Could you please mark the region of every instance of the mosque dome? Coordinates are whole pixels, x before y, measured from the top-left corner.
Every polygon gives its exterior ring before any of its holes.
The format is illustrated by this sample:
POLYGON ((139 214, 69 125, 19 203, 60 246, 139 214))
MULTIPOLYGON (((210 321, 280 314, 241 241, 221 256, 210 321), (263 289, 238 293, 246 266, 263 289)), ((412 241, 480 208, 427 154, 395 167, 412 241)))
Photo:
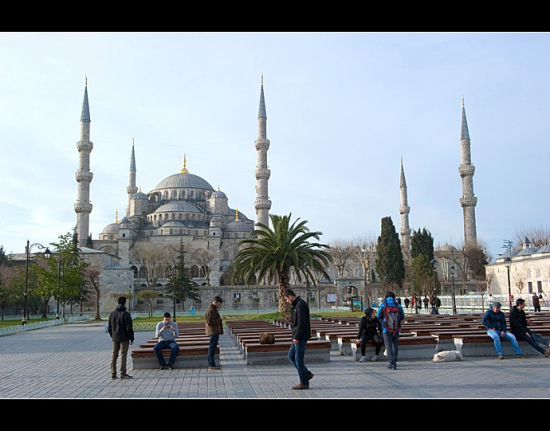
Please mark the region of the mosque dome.
POLYGON ((160 182, 155 188, 155 190, 169 189, 178 188, 192 188, 210 190, 214 190, 212 186, 208 182, 202 178, 196 175, 188 173, 178 173, 171 175, 160 182))
POLYGON ((195 212, 199 213, 201 212, 196 206, 189 202, 185 201, 170 201, 156 209, 154 213, 175 212, 195 212))
POLYGON ((147 200, 147 195, 144 193, 140 191, 132 195, 132 199, 138 199, 147 200))
POLYGON ((108 225, 102 230, 101 234, 119 234, 120 224, 116 222, 108 225))

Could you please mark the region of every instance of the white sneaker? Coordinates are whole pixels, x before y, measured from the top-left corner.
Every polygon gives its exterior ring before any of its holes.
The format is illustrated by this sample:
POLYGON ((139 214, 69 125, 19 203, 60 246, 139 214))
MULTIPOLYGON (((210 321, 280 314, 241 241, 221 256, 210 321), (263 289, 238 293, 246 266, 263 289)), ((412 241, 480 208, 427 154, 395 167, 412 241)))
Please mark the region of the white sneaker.
POLYGON ((367 361, 367 357, 365 356, 361 356, 360 360, 358 361, 361 362, 365 362, 367 361))
POLYGON ((374 355, 371 359, 371 361, 376 362, 378 358, 378 355, 374 355))

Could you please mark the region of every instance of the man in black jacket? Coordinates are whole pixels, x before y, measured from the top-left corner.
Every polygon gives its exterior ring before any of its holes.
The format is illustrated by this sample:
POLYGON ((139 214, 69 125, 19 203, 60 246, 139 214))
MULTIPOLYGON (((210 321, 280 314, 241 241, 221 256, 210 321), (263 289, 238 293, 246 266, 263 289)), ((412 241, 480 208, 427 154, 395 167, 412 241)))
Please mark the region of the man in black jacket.
POLYGON ((519 297, 516 302, 516 306, 513 307, 509 316, 511 332, 513 333, 518 340, 525 340, 535 349, 541 353, 546 357, 550 356, 550 349, 549 342, 541 336, 531 331, 527 326, 527 322, 525 313, 523 310, 525 306, 525 301, 519 297), (539 343, 545 345, 547 349, 540 347, 539 343))
POLYGON ((309 371, 305 365, 304 358, 307 341, 311 336, 309 307, 305 301, 295 294, 292 290, 288 289, 285 294, 285 299, 291 306, 292 313, 291 318, 292 342, 289 350, 288 357, 289 361, 296 367, 300 379, 300 383, 291 389, 309 389, 309 381, 314 375, 309 371))
POLYGON ((118 300, 118 307, 110 314, 108 326, 108 330, 113 342, 113 349, 111 365, 111 375, 113 379, 117 379, 116 372, 116 366, 119 350, 121 355, 120 372, 121 379, 133 378, 126 371, 127 355, 129 347, 134 341, 134 336, 132 319, 130 314, 125 307, 126 298, 121 296, 118 300))

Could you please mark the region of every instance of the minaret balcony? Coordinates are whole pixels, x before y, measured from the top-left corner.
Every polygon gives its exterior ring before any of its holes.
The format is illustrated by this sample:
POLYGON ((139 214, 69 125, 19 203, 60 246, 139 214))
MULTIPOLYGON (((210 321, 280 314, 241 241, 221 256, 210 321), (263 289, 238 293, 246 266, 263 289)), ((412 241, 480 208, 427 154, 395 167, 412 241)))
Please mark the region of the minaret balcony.
POLYGON ((477 197, 473 196, 469 197, 461 197, 460 199, 460 203, 462 207, 475 207, 477 203, 477 197))
POLYGON ((258 210, 269 210, 271 207, 271 200, 263 198, 259 198, 255 200, 255 209, 258 210))
POLYGON ((267 139, 257 139, 255 142, 255 147, 257 151, 266 151, 268 150, 270 145, 270 141, 267 139))
POLYGON ((80 183, 81 182, 91 182, 93 177, 93 173, 89 171, 80 171, 80 170, 75 173, 76 181, 80 183))
POLYGON ((270 169, 266 168, 257 168, 255 171, 255 175, 256 179, 265 179, 265 180, 269 179, 270 175, 270 169))
POLYGON ((74 209, 76 213, 90 213, 92 210, 93 206, 91 203, 87 202, 78 202, 74 204, 74 209))
POLYGON ((474 175, 475 167, 474 165, 460 165, 458 169, 458 171, 461 177, 469 176, 473 176, 474 175))
POLYGON ((93 148, 93 143, 90 141, 77 141, 76 145, 79 152, 82 151, 86 151, 91 152, 93 148))

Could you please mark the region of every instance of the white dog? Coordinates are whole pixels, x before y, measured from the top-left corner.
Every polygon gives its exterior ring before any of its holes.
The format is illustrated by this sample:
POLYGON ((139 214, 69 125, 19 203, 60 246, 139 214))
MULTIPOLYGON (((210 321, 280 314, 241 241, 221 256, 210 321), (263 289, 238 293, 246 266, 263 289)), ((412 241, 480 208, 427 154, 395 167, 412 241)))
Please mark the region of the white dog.
POLYGON ((462 354, 458 350, 454 350, 452 351, 442 351, 435 354, 432 361, 435 362, 453 361, 458 360, 462 360, 463 358, 462 354))

